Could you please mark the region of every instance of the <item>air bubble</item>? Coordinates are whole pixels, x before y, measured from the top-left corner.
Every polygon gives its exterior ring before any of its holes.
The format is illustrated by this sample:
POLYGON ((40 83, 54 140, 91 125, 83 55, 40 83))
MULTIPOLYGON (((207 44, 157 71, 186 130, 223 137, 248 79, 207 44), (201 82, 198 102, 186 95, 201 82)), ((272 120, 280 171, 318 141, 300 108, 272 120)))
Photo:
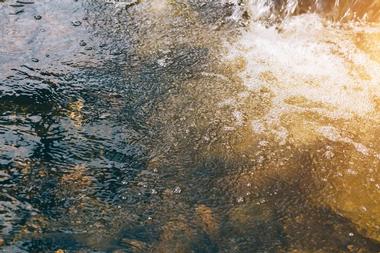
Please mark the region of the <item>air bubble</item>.
POLYGON ((182 191, 182 189, 178 186, 174 188, 173 193, 178 194, 180 194, 182 191))

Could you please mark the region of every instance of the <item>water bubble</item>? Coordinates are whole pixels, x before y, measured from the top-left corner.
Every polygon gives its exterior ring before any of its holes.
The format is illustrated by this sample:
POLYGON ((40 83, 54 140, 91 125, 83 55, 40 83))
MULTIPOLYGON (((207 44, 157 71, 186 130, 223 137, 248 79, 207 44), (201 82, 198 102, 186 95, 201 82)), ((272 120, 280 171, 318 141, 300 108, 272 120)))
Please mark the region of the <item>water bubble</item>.
POLYGON ((357 175, 358 173, 356 170, 349 168, 347 171, 348 174, 353 175, 357 175))
POLYGON ((270 142, 263 140, 258 143, 260 145, 258 146, 264 147, 270 144, 268 143, 270 142))
POLYGON ((183 191, 182 190, 179 186, 176 186, 173 191, 173 193, 178 194, 179 194, 183 191))
POLYGON ((329 151, 327 151, 322 155, 327 159, 332 159, 335 155, 331 150, 327 150, 329 151))
POLYGON ((244 198, 243 197, 239 197, 237 200, 238 203, 243 203, 244 202, 244 198))
POLYGON ((166 67, 167 66, 166 59, 164 58, 162 59, 157 60, 157 64, 162 67, 166 67))
POLYGON ((73 75, 69 73, 70 74, 66 74, 64 77, 64 78, 66 81, 70 81, 74 79, 74 75, 73 75))
POLYGON ((263 156, 259 156, 257 159, 257 163, 260 164, 262 164, 264 162, 265 158, 263 156))
POLYGON ((34 62, 38 62, 40 61, 36 58, 32 58, 31 61, 34 62))
POLYGON ((153 189, 151 190, 151 194, 153 194, 154 195, 158 193, 157 190, 153 189))

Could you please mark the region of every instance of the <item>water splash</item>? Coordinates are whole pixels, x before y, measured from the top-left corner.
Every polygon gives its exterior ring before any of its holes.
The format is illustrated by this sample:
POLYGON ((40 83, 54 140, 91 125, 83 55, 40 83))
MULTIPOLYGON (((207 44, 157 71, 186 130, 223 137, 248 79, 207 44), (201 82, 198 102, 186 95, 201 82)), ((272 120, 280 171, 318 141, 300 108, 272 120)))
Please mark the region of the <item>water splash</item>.
POLYGON ((232 16, 235 20, 241 18, 245 13, 249 15, 252 20, 263 20, 272 22, 285 19, 294 15, 306 13, 317 13, 334 20, 342 21, 347 20, 351 21, 354 20, 360 20, 375 21, 379 20, 380 14, 380 3, 375 0, 362 1, 356 0, 282 0, 278 1, 270 0, 251 0, 241 1, 236 0, 232 1, 224 1, 235 6, 235 9, 232 16))
MULTIPOLYGON (((269 97, 269 102, 256 105, 254 110, 243 111, 247 117, 253 138, 260 138, 277 142, 276 149, 294 146, 311 153, 313 157, 321 157, 319 161, 309 166, 314 172, 313 180, 323 185, 322 190, 313 193, 316 202, 334 210, 352 220, 369 237, 378 240, 380 236, 378 229, 380 219, 376 205, 379 194, 375 186, 379 178, 368 181, 368 173, 375 171, 379 163, 380 143, 375 137, 380 118, 379 102, 380 94, 380 65, 378 59, 380 52, 376 46, 380 32, 378 20, 380 7, 378 1, 304 1, 272 1, 253 0, 239 3, 237 7, 241 14, 240 19, 244 19, 244 11, 249 14, 247 26, 241 29, 241 37, 232 43, 226 43, 228 52, 227 61, 244 61, 244 68, 238 75, 252 96, 269 97), (311 146, 323 146, 327 144, 344 149, 339 158, 327 152, 309 151, 311 146), (348 168, 350 176, 344 176, 341 168, 348 168), (327 157, 332 160, 327 165, 323 161, 327 157), (353 197, 341 190, 346 189, 353 197), (257 113, 258 107, 263 113, 257 113), (330 176, 325 176, 326 170, 330 176), (356 187, 346 187, 352 184, 356 187)), ((290 166, 282 172, 291 170, 290 166)), ((292 155, 299 151, 293 150, 292 155)))
POLYGON ((376 100, 378 74, 377 27, 370 23, 330 22, 329 5, 320 1, 319 8, 311 1, 223 1, 181 0, 145 1, 127 8, 105 4, 103 0, 54 3, 47 0, 29 6, 1 31, 13 31, 24 36, 6 36, 0 41, 17 43, 3 43, 1 58, 10 61, 0 66, 4 77, 0 86, 7 96, 0 96, 0 134, 0 182, 4 192, 0 205, 6 211, 0 215, 7 223, 1 228, 8 253, 20 244, 25 251, 52 252, 59 248, 68 251, 88 251, 217 252, 222 249, 226 252, 336 252, 352 243, 350 251, 378 252, 379 247, 365 236, 377 239, 378 213, 379 172, 378 107, 376 100), (226 46, 230 57, 221 54, 226 36, 235 43, 226 46), (65 40, 56 40, 60 33, 67 35, 65 40))

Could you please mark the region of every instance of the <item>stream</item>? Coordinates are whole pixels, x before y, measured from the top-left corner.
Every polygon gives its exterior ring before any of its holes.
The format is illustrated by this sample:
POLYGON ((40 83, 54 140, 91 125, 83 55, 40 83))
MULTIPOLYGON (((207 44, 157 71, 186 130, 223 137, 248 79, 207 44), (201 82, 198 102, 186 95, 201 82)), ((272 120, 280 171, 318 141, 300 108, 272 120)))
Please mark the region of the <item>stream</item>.
POLYGON ((289 253, 380 252, 380 2, 375 0, 125 0, 0 0, 0 253, 142 253, 243 253, 260 252, 289 253))

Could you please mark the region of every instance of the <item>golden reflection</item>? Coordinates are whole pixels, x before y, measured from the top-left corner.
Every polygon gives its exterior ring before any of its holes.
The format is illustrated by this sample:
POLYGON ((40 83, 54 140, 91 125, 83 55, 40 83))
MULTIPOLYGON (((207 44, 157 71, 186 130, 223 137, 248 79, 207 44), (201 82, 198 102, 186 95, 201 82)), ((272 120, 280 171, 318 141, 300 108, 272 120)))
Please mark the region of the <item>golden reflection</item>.
POLYGON ((375 29, 368 28, 369 31, 357 32, 359 33, 354 34, 354 41, 357 47, 362 50, 370 56, 372 60, 377 61, 375 62, 380 62, 380 33, 378 30, 379 27, 375 27, 377 28, 375 29))
MULTIPOLYGON (((326 209, 352 223, 362 236, 380 241, 380 133, 379 96, 380 72, 379 51, 377 44, 378 34, 364 31, 352 36, 352 30, 327 26, 316 15, 304 15, 284 22, 283 32, 257 24, 245 28, 233 44, 211 52, 208 56, 221 59, 207 65, 207 71, 192 73, 191 78, 177 81, 181 88, 168 96, 156 109, 146 125, 161 127, 150 141, 152 158, 146 166, 150 173, 144 170, 133 179, 134 183, 150 175, 166 170, 173 181, 192 180, 196 183, 190 170, 215 156, 223 162, 213 167, 212 173, 225 169, 208 182, 223 193, 219 197, 226 207, 213 207, 193 201, 186 214, 179 213, 178 206, 186 202, 181 196, 186 193, 186 187, 174 194, 164 176, 153 182, 164 189, 156 202, 142 201, 137 208, 154 210, 155 215, 167 216, 160 224, 159 238, 150 244, 134 238, 119 238, 121 243, 133 252, 143 252, 152 246, 155 252, 192 252, 192 245, 202 230, 220 245, 233 244, 230 238, 236 234, 244 236, 257 229, 281 230, 287 236, 301 238, 302 227, 320 228, 319 219, 307 217, 311 213, 326 209), (231 54, 220 56, 220 51, 231 54)), ((89 189, 97 186, 86 165, 80 164, 73 167, 60 178, 58 197, 75 199, 67 209, 68 219, 58 224, 84 232, 75 239, 93 248, 107 249, 132 216, 123 208, 109 204, 90 195, 89 189), (112 221, 102 219, 108 215, 112 221)), ((187 29, 178 30, 172 22, 173 16, 178 15, 188 22, 197 20, 197 14, 189 12, 187 2, 156 1, 142 2, 149 11, 147 22, 159 23, 150 33, 140 34, 144 43, 137 51, 142 56, 153 59, 173 46, 187 42, 193 47, 211 48, 224 47, 227 43, 219 38, 217 30, 209 34, 209 27, 192 24, 190 34, 187 29)), ((79 99, 68 105, 67 115, 78 129, 83 125, 84 100, 79 99)), ((288 250, 277 252, 320 252, 290 245, 288 250)), ((156 60, 157 66, 164 68, 174 59, 168 57, 156 60)), ((20 163, 24 175, 31 172, 29 163, 20 163)), ((348 244, 348 250, 356 252, 354 246, 348 244)), ((346 11, 347 1, 340 6, 346 11)), ((209 185, 200 185, 208 190, 209 185)), ((315 231, 320 236, 325 232, 315 231)))
MULTIPOLYGON (((230 55, 227 60, 244 58, 244 67, 237 73, 247 88, 249 98, 260 97, 260 90, 264 88, 269 90, 268 102, 263 104, 261 99, 243 99, 232 96, 224 99, 245 117, 245 127, 236 128, 236 135, 244 136, 240 142, 236 142, 231 148, 243 156, 252 157, 255 165, 251 172, 238 175, 239 179, 236 188, 238 199, 245 200, 245 185, 256 185, 259 189, 270 185, 271 179, 288 182, 299 181, 301 191, 314 206, 328 208, 350 220, 362 235, 380 241, 380 179, 378 171, 380 167, 379 117, 380 113, 377 101, 380 93, 379 36, 377 24, 359 25, 354 28, 339 28, 321 23, 318 17, 307 15, 288 19, 279 32, 272 28, 266 28, 258 24, 253 24, 244 32, 239 40, 230 46, 230 55), (314 24, 314 28, 304 34, 306 23, 314 24)), ((348 8, 362 14, 365 10, 375 19, 380 8, 378 2, 363 3, 347 1, 340 3, 337 16, 349 18, 348 8)), ((249 209, 243 206, 231 211, 231 218, 243 225, 250 216, 249 209)))
POLYGON ((79 190, 87 187, 90 186, 92 180, 91 177, 90 177, 86 175, 87 171, 87 168, 83 165, 76 165, 71 171, 71 172, 64 175, 61 179, 61 183, 63 186, 66 185, 69 187, 71 187, 75 190, 79 190))
POLYGON ((78 100, 73 102, 68 105, 68 110, 67 114, 68 116, 72 121, 75 127, 80 128, 82 125, 83 121, 83 117, 82 110, 84 106, 84 100, 80 99, 78 100))
POLYGON ((196 207, 196 212, 199 217, 200 218, 203 225, 203 229, 209 233, 210 234, 214 234, 219 230, 218 225, 212 212, 211 208, 210 208, 205 205, 200 205, 196 207))

